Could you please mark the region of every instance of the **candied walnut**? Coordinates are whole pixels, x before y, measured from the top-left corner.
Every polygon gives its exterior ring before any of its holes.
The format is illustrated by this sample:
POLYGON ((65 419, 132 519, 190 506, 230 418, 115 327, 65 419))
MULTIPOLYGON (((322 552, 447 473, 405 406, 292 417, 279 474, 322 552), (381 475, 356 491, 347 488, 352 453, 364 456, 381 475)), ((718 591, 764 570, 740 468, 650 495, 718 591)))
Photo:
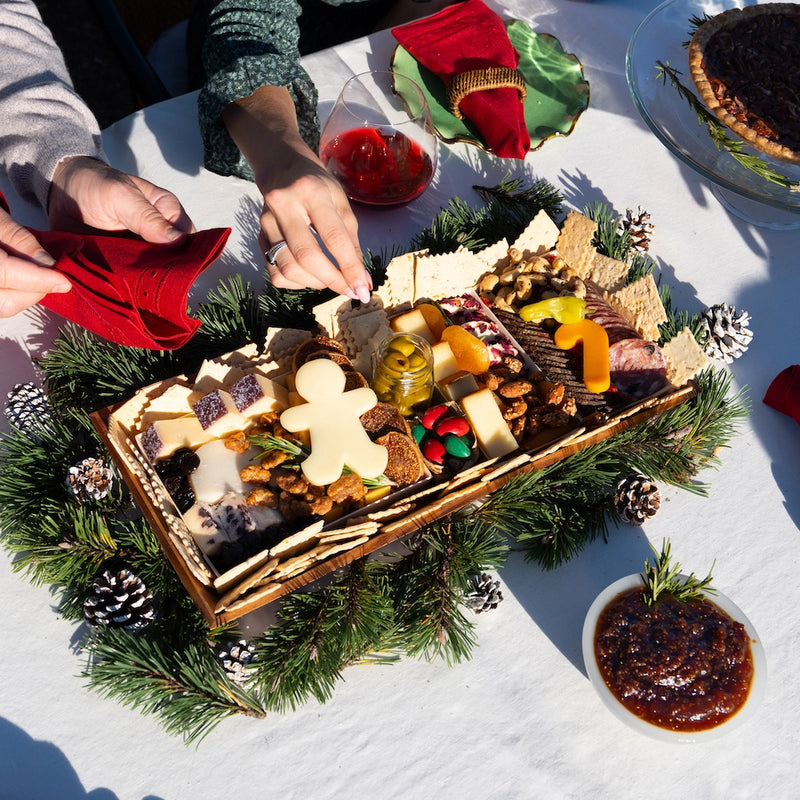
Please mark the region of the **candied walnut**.
POLYGON ((243 453, 247 451, 250 445, 246 435, 243 431, 238 431, 231 434, 224 439, 224 444, 227 449, 237 453, 243 453))
POLYGON ((519 441, 524 435, 526 428, 526 420, 525 416, 520 416, 510 421, 509 427, 513 436, 519 441))
POLYGON ((288 496, 280 502, 279 509, 283 516, 288 520, 292 520, 313 515, 317 515, 321 516, 329 512, 333 506, 333 501, 325 495, 321 496, 317 496, 312 494, 306 494, 302 498, 295 496, 288 496))
POLYGON ((549 428, 558 428, 565 427, 571 423, 571 416, 560 410, 553 411, 543 414, 542 421, 545 426, 549 428))
POLYGON ((249 505, 257 505, 275 509, 279 507, 278 496, 274 491, 266 487, 258 487, 251 490, 247 495, 246 502, 249 505))
POLYGON ((246 483, 258 483, 267 484, 270 480, 272 476, 272 470, 261 465, 249 465, 240 470, 240 479, 246 483))
POLYGON ((541 416, 538 412, 527 416, 525 423, 525 429, 528 435, 534 435, 540 432, 544 426, 541 419, 541 416))
POLYGON ((290 454, 282 450, 273 450, 265 455, 261 462, 262 467, 269 468, 273 468, 283 464, 286 460, 290 458, 290 454))
POLYGON ((577 404, 575 398, 571 396, 566 396, 560 406, 560 410, 572 417, 576 417, 578 412, 577 408, 577 404))
POLYGON ((541 399, 544 404, 552 405, 556 406, 561 404, 564 398, 565 388, 563 384, 559 384, 546 380, 542 380, 537 383, 537 388, 541 399))
POLYGON ((508 399, 516 398, 520 398, 531 391, 532 385, 529 381, 523 380, 517 380, 513 381, 510 381, 500 386, 498 391, 501 396, 508 399))
POLYGON ((496 371, 489 371, 482 374, 479 379, 482 384, 493 391, 496 391, 504 382, 503 376, 496 371))
POLYGON ((309 482, 298 472, 286 470, 275 477, 275 484, 282 490, 290 494, 295 495, 305 494, 309 488, 309 482))
POLYGON ((354 473, 349 473, 342 476, 331 484, 327 489, 327 495, 332 499, 334 503, 341 504, 350 501, 359 501, 366 495, 366 488, 360 477, 354 473))
POLYGON ((503 418, 507 421, 516 419, 526 414, 528 406, 521 398, 517 398, 509 405, 507 405, 503 411, 503 418))
POLYGON ((259 418, 259 424, 266 429, 271 429, 278 422, 279 418, 279 414, 274 411, 269 411, 261 414, 259 418))
POLYGON ((523 367, 523 362, 519 359, 513 356, 505 355, 502 359, 502 366, 510 373, 516 375, 521 374, 523 367))

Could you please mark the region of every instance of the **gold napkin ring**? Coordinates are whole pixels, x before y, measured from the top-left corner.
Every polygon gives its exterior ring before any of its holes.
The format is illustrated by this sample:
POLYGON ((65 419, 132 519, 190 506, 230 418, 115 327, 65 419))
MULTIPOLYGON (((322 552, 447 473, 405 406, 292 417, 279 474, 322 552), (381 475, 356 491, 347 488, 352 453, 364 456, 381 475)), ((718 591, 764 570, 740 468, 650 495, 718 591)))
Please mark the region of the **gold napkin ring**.
POLYGON ((461 101, 470 93, 487 89, 504 88, 513 88, 517 89, 520 101, 524 100, 527 92, 523 76, 517 69, 501 66, 496 66, 483 69, 464 72, 454 76, 447 86, 447 94, 450 111, 459 119, 464 118, 459 107, 461 101))

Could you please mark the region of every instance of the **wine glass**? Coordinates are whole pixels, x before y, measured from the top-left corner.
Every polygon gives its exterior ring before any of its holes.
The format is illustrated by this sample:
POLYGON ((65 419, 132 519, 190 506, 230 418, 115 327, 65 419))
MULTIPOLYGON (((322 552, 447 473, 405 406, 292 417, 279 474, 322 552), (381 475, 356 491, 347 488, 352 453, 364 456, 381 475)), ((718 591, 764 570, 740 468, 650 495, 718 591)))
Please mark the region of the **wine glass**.
POLYGON ((438 157, 438 143, 425 97, 419 86, 410 79, 389 71, 373 71, 358 74, 346 82, 321 133, 320 156, 327 169, 338 179, 351 200, 371 205, 382 206, 403 204, 419 196, 430 183, 436 170, 438 157))

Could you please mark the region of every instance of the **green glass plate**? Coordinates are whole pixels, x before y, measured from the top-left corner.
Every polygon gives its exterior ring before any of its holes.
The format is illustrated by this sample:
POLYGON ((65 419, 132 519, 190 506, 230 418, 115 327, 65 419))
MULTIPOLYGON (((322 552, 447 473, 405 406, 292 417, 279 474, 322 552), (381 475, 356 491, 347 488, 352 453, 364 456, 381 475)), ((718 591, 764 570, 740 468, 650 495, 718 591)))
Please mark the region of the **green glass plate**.
MULTIPOLYGON (((557 135, 569 135, 589 102, 589 84, 584 78, 582 65, 576 56, 564 51, 558 39, 551 35, 533 31, 528 23, 521 20, 510 20, 505 23, 509 39, 520 54, 519 68, 527 87, 527 95, 524 102, 526 123, 531 137, 531 150, 536 150, 548 139, 557 135)), ((473 124, 467 119, 460 120, 449 111, 445 85, 436 75, 420 64, 403 47, 398 46, 393 55, 391 67, 393 71, 418 83, 426 96, 437 133, 444 142, 464 142, 473 144, 485 150, 489 149, 473 124)))

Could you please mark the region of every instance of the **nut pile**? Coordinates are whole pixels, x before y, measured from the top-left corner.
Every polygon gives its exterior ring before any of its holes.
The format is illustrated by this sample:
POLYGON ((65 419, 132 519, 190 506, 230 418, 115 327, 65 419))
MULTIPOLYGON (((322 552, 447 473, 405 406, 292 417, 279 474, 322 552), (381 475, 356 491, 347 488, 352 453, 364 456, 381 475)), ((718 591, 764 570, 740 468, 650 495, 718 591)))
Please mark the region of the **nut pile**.
POLYGON ((579 421, 577 406, 574 398, 566 394, 564 384, 550 382, 541 371, 525 376, 523 363, 518 359, 506 356, 501 364, 478 378, 500 398, 503 416, 516 440, 521 443, 548 431, 565 430, 579 421))
POLYGON ((477 286, 477 291, 483 301, 488 305, 507 312, 518 313, 522 306, 554 297, 572 295, 584 299, 586 294, 585 284, 573 269, 559 256, 535 256, 525 259, 521 251, 516 248, 508 248, 509 264, 501 273, 490 272, 481 277, 477 286))

